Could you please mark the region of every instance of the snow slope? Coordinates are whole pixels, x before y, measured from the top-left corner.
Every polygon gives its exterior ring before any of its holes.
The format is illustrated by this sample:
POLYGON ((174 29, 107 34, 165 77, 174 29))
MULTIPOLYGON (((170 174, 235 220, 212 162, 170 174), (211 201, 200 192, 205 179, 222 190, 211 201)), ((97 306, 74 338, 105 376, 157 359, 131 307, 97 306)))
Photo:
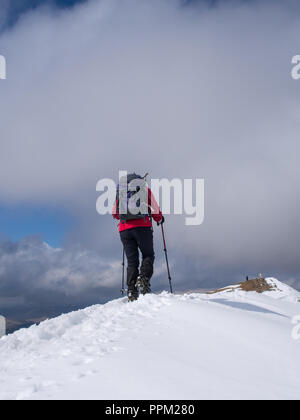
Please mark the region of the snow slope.
POLYGON ((300 399, 300 341, 292 339, 292 317, 300 314, 300 294, 274 279, 267 280, 276 283, 279 290, 261 295, 254 292, 249 293, 238 290, 228 293, 223 292, 215 295, 191 294, 173 296, 165 292, 160 295, 148 295, 131 304, 122 299, 69 314, 17 332, 0 340, 0 399, 300 399))

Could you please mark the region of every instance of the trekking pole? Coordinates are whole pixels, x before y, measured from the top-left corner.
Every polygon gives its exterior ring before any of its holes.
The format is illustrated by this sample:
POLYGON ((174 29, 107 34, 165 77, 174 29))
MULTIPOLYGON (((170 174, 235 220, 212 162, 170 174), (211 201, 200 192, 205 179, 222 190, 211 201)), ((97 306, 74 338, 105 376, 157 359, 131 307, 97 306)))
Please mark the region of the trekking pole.
POLYGON ((170 286, 170 290, 173 295, 173 293, 172 282, 170 272, 168 258, 167 250, 166 245, 165 236, 164 231, 163 224, 161 224, 162 234, 163 239, 164 249, 166 260, 168 275, 169 282, 170 286))
POLYGON ((122 269, 122 287, 121 292, 123 296, 125 292, 125 277, 124 273, 125 269, 125 249, 123 246, 123 252, 122 269))

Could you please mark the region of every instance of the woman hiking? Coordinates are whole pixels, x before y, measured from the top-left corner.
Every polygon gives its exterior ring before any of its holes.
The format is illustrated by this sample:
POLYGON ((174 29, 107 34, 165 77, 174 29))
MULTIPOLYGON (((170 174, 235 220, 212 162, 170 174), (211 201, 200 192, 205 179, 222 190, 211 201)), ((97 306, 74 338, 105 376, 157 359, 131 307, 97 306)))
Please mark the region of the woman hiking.
POLYGON ((152 217, 158 225, 164 224, 164 218, 158 205, 151 191, 146 185, 145 178, 134 173, 125 176, 121 178, 117 190, 117 195, 115 204, 113 208, 112 214, 114 218, 120 221, 119 226, 120 237, 122 242, 128 263, 127 271, 128 301, 134 301, 138 299, 139 291, 143 294, 151 293, 151 288, 150 281, 153 274, 153 268, 155 256, 154 251, 153 236, 152 217), (142 255, 142 263, 139 271, 139 250, 142 255))

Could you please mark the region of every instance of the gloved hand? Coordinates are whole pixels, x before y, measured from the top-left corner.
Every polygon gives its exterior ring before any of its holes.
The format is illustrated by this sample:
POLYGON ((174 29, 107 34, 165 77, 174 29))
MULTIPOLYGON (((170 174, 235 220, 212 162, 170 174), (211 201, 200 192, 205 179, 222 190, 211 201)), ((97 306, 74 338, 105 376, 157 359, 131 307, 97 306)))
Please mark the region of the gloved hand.
POLYGON ((163 215, 161 221, 157 222, 157 226, 158 226, 162 225, 165 221, 165 219, 163 215))

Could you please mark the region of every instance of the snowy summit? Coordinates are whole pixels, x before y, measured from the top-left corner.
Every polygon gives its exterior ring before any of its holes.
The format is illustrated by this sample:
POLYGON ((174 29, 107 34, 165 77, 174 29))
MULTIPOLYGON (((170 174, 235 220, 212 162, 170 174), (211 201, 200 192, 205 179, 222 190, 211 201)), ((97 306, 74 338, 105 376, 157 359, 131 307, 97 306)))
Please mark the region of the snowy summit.
POLYGON ((171 295, 165 292, 159 295, 147 295, 132 303, 128 303, 126 298, 67 314, 5 337, 0 340, 0 399, 173 399, 298 399, 300 388, 300 341, 292 338, 292 318, 300 313, 300 293, 274 279, 266 279, 272 290, 263 293, 249 292, 233 287, 210 295, 197 293, 181 295, 171 295))

